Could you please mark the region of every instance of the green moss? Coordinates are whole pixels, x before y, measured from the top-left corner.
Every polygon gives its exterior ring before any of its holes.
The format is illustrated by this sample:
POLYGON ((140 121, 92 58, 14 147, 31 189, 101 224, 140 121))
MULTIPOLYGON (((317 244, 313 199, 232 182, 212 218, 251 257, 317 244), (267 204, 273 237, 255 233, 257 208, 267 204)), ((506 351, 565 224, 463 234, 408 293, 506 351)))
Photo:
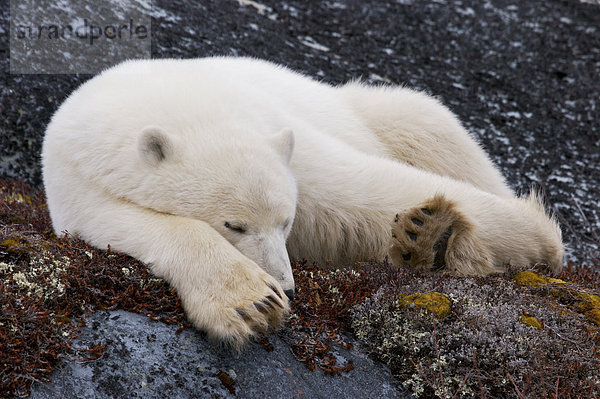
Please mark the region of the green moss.
POLYGON ((558 392, 557 397, 592 397, 600 391, 600 361, 596 354, 600 338, 593 322, 600 319, 600 293, 566 280, 553 279, 531 271, 515 276, 515 272, 481 278, 472 278, 406 273, 352 310, 352 328, 358 338, 370 346, 377 358, 385 362, 413 396, 423 398, 444 397, 516 397, 515 386, 526 397, 536 398, 549 397, 549 392, 558 392), (430 317, 443 295, 451 300, 451 315, 442 319, 430 317))
POLYGON ((594 308, 584 313, 587 319, 591 322, 600 327, 600 309, 596 308, 594 308))
POLYGON ((429 293, 417 293, 409 295, 399 295, 399 305, 402 307, 424 309, 433 314, 435 317, 440 319, 446 317, 451 312, 450 299, 443 294, 436 292, 431 292, 429 293))

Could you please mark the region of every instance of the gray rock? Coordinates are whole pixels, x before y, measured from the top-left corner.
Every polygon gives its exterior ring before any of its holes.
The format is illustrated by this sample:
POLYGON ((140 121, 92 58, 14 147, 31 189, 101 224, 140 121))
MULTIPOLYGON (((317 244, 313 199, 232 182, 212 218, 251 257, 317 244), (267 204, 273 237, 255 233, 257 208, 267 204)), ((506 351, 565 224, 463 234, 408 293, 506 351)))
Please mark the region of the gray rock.
POLYGON ((87 317, 87 324, 73 344, 74 353, 79 348, 88 348, 99 343, 107 345, 105 357, 85 362, 76 359, 81 355, 72 354, 64 361, 49 383, 36 383, 32 388, 32 399, 68 398, 93 399, 101 397, 156 398, 293 398, 297 397, 334 399, 359 398, 400 398, 389 370, 371 360, 359 351, 339 348, 336 354, 340 359, 352 361, 355 369, 337 376, 327 375, 320 369, 312 372, 294 358, 283 334, 269 336, 274 351, 267 351, 263 345, 253 342, 239 354, 218 347, 207 342, 202 333, 189 328, 176 335, 177 326, 155 322, 145 316, 122 311, 99 311, 87 317), (232 379, 231 392, 219 376, 224 379, 232 379))

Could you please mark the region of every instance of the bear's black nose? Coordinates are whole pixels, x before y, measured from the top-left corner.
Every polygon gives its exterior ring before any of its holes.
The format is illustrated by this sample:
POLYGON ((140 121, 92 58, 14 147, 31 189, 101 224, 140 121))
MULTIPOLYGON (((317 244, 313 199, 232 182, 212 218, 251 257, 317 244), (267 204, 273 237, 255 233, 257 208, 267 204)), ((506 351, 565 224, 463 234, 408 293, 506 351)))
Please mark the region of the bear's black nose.
POLYGON ((289 290, 284 290, 284 292, 290 301, 291 300, 294 298, 294 290, 292 289, 287 289, 289 290))

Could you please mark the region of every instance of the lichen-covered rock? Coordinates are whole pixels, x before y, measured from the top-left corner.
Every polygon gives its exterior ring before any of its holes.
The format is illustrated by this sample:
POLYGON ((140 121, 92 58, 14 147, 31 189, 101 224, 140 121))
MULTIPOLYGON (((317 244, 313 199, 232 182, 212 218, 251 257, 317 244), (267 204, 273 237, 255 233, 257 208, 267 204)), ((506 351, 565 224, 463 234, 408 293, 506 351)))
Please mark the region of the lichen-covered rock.
POLYGON ((532 271, 519 271, 513 276, 513 280, 519 285, 536 289, 533 292, 544 295, 549 295, 555 298, 572 309, 585 315, 588 321, 597 326, 600 326, 600 296, 586 289, 575 284, 570 284, 566 281, 559 279, 548 277, 532 271))
POLYGON ((177 398, 183 399, 204 398, 262 398, 285 399, 297 397, 308 398, 328 397, 333 399, 358 398, 372 399, 389 398, 403 398, 392 385, 389 371, 381 364, 376 364, 356 350, 340 349, 335 355, 353 362, 355 370, 349 374, 330 376, 322 370, 311 371, 295 359, 285 336, 274 336, 269 339, 271 346, 267 348, 259 343, 251 343, 242 354, 228 352, 210 344, 205 337, 192 329, 187 329, 177 335, 177 327, 154 322, 146 316, 120 311, 99 311, 87 317, 87 325, 72 343, 73 349, 81 351, 77 358, 90 357, 89 349, 99 343, 103 345, 103 355, 86 361, 65 361, 49 383, 33 385, 32 399, 55 399, 58 391, 62 397, 83 399, 140 397, 148 399, 177 398))
POLYGON ((480 397, 483 391, 487 397, 508 397, 517 395, 515 387, 527 396, 542 397, 555 390, 575 396, 600 393, 600 361, 593 353, 599 339, 595 332, 593 317, 598 314, 596 306, 598 297, 594 295, 584 295, 578 285, 549 277, 535 271, 521 271, 500 276, 462 279, 423 274, 404 274, 401 285, 391 284, 383 287, 373 296, 354 308, 352 314, 352 328, 359 339, 371 346, 373 354, 388 364, 406 388, 418 397, 451 397, 455 394, 461 397, 480 397), (414 308, 423 308, 439 302, 440 298, 447 298, 452 304, 450 313, 442 318, 435 317, 434 307, 428 311, 414 312, 414 308), (571 302, 567 303, 563 293, 570 293, 571 302))

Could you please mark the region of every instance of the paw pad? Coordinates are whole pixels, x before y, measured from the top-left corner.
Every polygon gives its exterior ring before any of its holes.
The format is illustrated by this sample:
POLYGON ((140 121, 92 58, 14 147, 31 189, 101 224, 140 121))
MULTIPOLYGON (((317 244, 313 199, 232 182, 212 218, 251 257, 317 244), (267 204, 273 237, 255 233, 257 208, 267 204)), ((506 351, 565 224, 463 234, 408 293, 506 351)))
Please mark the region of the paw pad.
POLYGON ((422 227, 424 223, 423 220, 415 218, 411 218, 412 223, 420 227, 422 227))
POLYGON ((446 254, 448 250, 448 244, 453 232, 452 225, 460 216, 454 209, 453 204, 440 196, 436 196, 423 206, 410 209, 396 215, 392 231, 392 247, 390 254, 394 264, 411 267, 419 270, 432 271, 443 270, 446 266, 446 254))

